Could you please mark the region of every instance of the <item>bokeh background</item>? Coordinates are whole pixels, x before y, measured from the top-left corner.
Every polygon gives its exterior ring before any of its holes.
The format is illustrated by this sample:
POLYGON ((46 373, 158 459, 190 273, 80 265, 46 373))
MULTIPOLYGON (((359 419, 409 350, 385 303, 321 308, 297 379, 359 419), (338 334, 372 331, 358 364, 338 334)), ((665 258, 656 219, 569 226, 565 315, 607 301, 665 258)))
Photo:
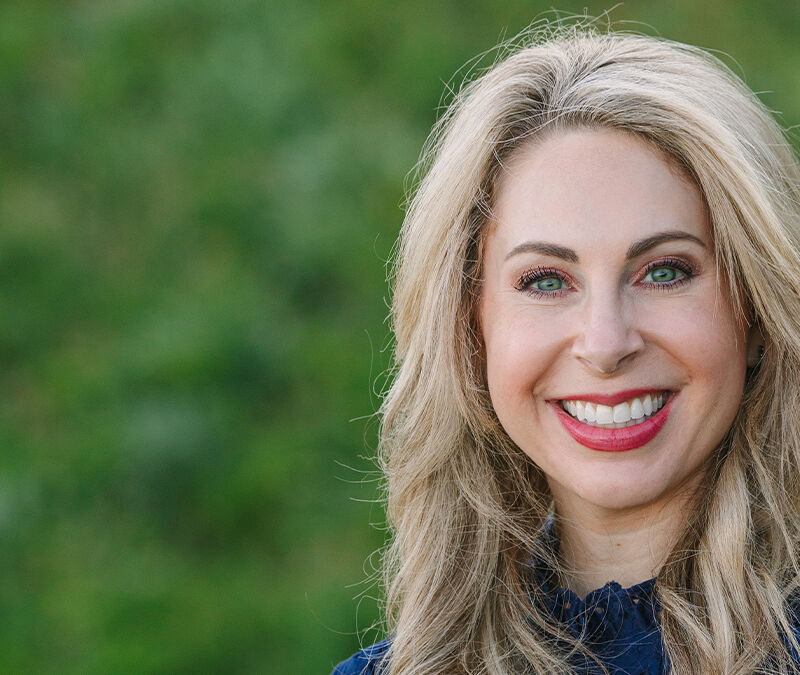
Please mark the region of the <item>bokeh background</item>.
MULTIPOLYGON (((547 2, 515 0, 269 2, 250 0, 27 0, 0 3, 0 552, 0 672, 85 673, 326 673, 362 643, 377 639, 379 587, 369 580, 386 532, 373 463, 377 408, 390 362, 385 265, 401 222, 404 185, 446 90, 463 64, 551 8, 547 2)), ((698 44, 733 56, 724 57, 789 125, 800 123, 800 3, 781 0, 674 0, 620 5, 610 15, 619 26, 698 44)), ((562 12, 601 14, 611 3, 563 0, 562 12)))

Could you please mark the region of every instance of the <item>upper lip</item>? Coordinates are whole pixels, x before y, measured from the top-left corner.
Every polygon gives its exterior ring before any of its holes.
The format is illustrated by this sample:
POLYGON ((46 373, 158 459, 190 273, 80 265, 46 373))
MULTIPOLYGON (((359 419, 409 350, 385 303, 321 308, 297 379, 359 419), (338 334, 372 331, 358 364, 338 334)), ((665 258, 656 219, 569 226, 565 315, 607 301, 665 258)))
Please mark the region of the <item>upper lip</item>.
POLYGON ((604 405, 612 406, 643 395, 671 391, 665 387, 663 388, 647 388, 633 389, 611 393, 588 393, 571 395, 553 399, 554 401, 577 400, 586 401, 604 405))

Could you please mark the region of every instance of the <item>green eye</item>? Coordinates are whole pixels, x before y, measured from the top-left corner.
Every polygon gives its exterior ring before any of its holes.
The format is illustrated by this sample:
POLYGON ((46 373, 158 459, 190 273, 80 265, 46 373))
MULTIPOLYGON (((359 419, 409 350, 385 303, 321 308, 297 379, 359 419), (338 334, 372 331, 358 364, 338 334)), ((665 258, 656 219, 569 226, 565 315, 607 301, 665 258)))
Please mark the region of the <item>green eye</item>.
POLYGON ((528 270, 519 280, 515 286, 517 290, 525 292, 535 298, 542 299, 547 298, 548 300, 560 297, 571 289, 569 281, 561 271, 550 268, 540 267, 534 269, 528 270))
POLYGON ((676 281, 686 276, 682 271, 674 267, 668 266, 659 266, 651 269, 644 278, 644 281, 662 284, 676 281))
POLYGON ((557 277, 545 277, 535 281, 532 285, 537 290, 545 292, 551 292, 561 290, 564 286, 563 280, 557 277))

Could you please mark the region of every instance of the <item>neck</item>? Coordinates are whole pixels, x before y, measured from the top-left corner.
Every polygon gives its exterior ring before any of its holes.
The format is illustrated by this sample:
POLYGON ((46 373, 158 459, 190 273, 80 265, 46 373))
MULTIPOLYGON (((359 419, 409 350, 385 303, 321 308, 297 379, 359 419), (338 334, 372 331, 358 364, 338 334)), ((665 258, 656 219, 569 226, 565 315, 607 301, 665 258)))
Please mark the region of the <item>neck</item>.
POLYGON ((569 499, 560 501, 554 494, 557 516, 556 526, 560 544, 560 554, 566 570, 566 585, 580 597, 612 580, 625 588, 655 577, 667 557, 686 522, 687 502, 685 498, 675 498, 666 503, 633 510, 612 510, 571 503, 569 499))

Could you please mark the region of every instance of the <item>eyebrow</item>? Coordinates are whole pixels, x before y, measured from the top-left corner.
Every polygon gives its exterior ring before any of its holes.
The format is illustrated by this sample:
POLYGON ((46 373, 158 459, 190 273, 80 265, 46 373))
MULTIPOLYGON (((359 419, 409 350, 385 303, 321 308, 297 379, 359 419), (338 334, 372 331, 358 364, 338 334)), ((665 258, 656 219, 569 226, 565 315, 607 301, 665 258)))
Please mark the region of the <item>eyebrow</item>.
MULTIPOLYGON (((664 242, 676 240, 685 240, 692 241, 706 249, 706 244, 697 236, 678 230, 660 232, 633 243, 626 252, 626 261, 632 260, 664 242)), ((548 242, 528 241, 513 248, 506 256, 506 261, 517 254, 532 252, 558 258, 573 263, 579 262, 579 258, 576 252, 572 249, 548 242)))

